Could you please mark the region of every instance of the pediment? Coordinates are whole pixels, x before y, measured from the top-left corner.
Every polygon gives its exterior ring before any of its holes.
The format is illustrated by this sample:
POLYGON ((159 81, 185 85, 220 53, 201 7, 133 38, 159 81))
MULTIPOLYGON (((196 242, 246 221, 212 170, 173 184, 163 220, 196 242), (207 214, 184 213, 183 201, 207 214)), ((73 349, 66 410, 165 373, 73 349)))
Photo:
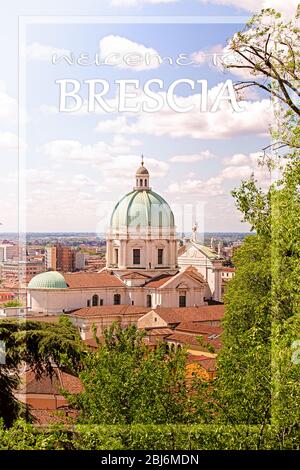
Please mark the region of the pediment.
POLYGON ((202 282, 192 278, 183 272, 181 272, 161 287, 161 289, 166 288, 182 289, 186 289, 203 286, 202 282))
POLYGON ((205 257, 197 248, 193 247, 189 247, 184 253, 179 256, 179 258, 192 259, 204 259, 205 257))

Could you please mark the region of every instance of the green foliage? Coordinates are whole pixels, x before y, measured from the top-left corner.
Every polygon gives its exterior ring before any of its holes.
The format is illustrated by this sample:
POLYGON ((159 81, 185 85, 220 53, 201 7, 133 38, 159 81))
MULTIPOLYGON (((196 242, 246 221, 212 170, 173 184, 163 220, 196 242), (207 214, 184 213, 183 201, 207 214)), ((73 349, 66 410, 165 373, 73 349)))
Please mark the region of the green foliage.
POLYGON ((22 307, 22 302, 20 300, 16 299, 17 300, 12 300, 7 302, 3 304, 3 307, 22 307))
POLYGON ((300 113, 299 98, 300 94, 299 90, 300 74, 299 70, 300 58, 300 45, 299 27, 297 23, 299 19, 300 11, 298 10, 297 18, 287 21, 282 19, 281 14, 272 9, 266 9, 253 16, 244 29, 233 36, 229 41, 228 48, 231 54, 224 58, 224 66, 230 70, 245 71, 249 77, 236 83, 235 88, 240 91, 254 86, 262 90, 276 100, 276 118, 272 126, 273 137, 281 144, 286 144, 290 147, 300 148, 299 119, 300 113))
POLYGON ((243 245, 237 252, 234 258, 234 262, 237 269, 235 277, 229 283, 225 298, 226 314, 223 322, 224 330, 222 337, 223 346, 218 358, 218 372, 215 386, 216 392, 216 404, 219 411, 218 418, 223 422, 234 424, 257 424, 268 421, 270 417, 271 393, 271 369, 270 365, 271 341, 271 287, 270 246, 268 240, 258 234, 246 238, 243 245))
POLYGON ((114 424, 149 423, 154 424, 178 422, 189 422, 196 419, 197 413, 192 406, 193 396, 188 395, 189 388, 196 387, 194 380, 192 384, 186 384, 186 353, 181 350, 167 350, 165 344, 160 344, 153 352, 144 344, 144 332, 137 330, 136 326, 132 326, 122 329, 119 324, 115 324, 105 332, 105 344, 99 347, 98 351, 86 355, 80 376, 85 389, 83 393, 67 398, 81 411, 81 422, 86 423, 98 424, 109 423, 114 424))
POLYGON ((120 425, 78 425, 69 429, 59 426, 53 426, 47 429, 39 429, 22 421, 18 421, 14 426, 7 430, 0 426, 0 450, 112 450, 241 450, 274 449, 300 449, 296 434, 290 434, 284 437, 276 426, 242 426, 220 425, 120 425))
POLYGON ((5 363, 0 365, 0 418, 3 419, 6 426, 11 426, 18 417, 23 417, 30 418, 28 411, 14 396, 14 392, 20 383, 19 372, 21 364, 25 362, 39 376, 44 373, 51 374, 53 370, 53 362, 63 366, 71 371, 78 370, 81 362, 82 346, 78 332, 71 324, 67 318, 63 318, 57 323, 44 323, 35 321, 17 320, 0 320, 0 340, 5 346, 5 363))
POLYGON ((272 235, 272 280, 273 308, 273 319, 281 321, 299 313, 300 301, 300 289, 299 285, 300 273, 300 196, 299 192, 300 182, 300 168, 299 153, 294 152, 292 162, 288 164, 285 170, 283 178, 279 181, 277 187, 272 190, 272 215, 271 219, 272 235))

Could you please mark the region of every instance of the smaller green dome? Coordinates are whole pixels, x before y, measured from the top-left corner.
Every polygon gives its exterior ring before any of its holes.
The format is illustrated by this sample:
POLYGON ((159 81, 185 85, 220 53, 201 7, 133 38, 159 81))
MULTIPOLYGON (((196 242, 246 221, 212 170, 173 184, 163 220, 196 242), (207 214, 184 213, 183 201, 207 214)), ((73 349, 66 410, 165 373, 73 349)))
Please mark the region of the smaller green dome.
POLYGON ((41 273, 33 277, 29 283, 28 286, 29 289, 65 289, 68 287, 64 278, 63 275, 56 271, 49 271, 47 272, 41 273))

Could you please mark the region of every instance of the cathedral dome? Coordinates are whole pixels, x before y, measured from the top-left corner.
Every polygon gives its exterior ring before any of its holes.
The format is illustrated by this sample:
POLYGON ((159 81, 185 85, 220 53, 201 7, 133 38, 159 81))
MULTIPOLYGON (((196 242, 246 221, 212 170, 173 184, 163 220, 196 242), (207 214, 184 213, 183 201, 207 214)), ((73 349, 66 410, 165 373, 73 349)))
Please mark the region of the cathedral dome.
POLYGON ((122 227, 137 228, 137 227, 168 228, 175 227, 174 216, 172 211, 169 205, 161 196, 149 189, 145 190, 137 189, 127 194, 118 202, 113 211, 111 218, 110 225, 112 230, 118 230, 122 227))
POLYGON ((56 271, 49 271, 47 272, 41 273, 33 277, 29 283, 28 286, 29 289, 64 289, 68 287, 64 278, 63 275, 56 271))

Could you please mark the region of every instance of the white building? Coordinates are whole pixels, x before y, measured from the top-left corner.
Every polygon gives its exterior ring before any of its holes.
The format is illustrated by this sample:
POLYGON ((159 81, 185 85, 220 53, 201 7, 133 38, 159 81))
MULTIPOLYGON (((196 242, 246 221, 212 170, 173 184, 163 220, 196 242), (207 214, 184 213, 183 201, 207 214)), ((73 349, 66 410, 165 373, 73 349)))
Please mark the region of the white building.
POLYGON ((14 258, 18 257, 18 246, 16 245, 6 243, 2 243, 1 245, 0 243, 0 262, 11 260, 14 258))
POLYGON ((150 308, 163 307, 177 307, 200 306, 205 304, 204 297, 210 297, 206 278, 188 263, 183 270, 178 269, 176 229, 173 212, 167 202, 150 188, 150 176, 142 161, 141 167, 136 171, 134 188, 119 201, 113 211, 107 236, 106 268, 97 273, 83 273, 61 274, 55 271, 50 271, 34 277, 28 285, 28 305, 33 312, 52 313, 66 312, 85 307, 115 305, 131 305, 150 308))
POLYGON ((179 249, 178 258, 178 263, 181 269, 186 269, 186 267, 191 266, 195 267, 199 273, 204 278, 207 283, 207 286, 205 292, 205 299, 208 300, 222 301, 222 272, 223 268, 222 264, 222 260, 218 254, 217 254, 208 247, 198 243, 196 233, 194 233, 194 237, 179 249))

